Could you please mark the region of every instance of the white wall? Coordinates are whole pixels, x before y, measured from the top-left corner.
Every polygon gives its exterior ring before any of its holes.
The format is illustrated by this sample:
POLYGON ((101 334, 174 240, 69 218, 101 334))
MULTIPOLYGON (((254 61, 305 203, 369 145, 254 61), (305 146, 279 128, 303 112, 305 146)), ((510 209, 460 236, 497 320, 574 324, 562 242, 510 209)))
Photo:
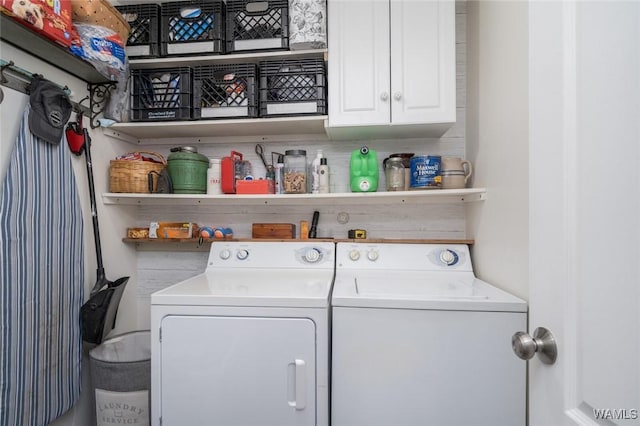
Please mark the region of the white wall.
MULTIPOLYGON (((528 8, 527 2, 485 1, 469 1, 467 5, 468 88, 467 135, 467 157, 475 166, 474 186, 487 187, 487 200, 479 205, 470 205, 467 219, 468 233, 476 241, 473 250, 474 266, 479 277, 523 298, 528 299, 528 8)), ((553 184, 553 176, 550 172, 549 184, 553 184)))

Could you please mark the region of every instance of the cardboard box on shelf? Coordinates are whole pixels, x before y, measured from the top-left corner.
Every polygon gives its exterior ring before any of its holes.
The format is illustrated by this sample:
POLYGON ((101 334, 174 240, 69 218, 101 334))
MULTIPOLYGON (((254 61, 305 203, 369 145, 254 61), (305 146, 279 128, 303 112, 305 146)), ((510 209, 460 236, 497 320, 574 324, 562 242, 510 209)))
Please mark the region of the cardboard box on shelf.
POLYGON ((30 0, 1 0, 0 7, 1 12, 17 21, 36 32, 42 35, 67 48, 71 45, 72 36, 75 32, 72 22, 72 15, 71 0, 58 0, 52 1, 30 0))
POLYGON ((149 238, 149 228, 145 228, 135 227, 133 228, 128 228, 127 231, 127 238, 136 239, 144 239, 149 238))
POLYGON ((190 222, 151 222, 149 229, 149 238, 166 239, 174 239, 193 238, 197 237, 198 229, 197 224, 190 222))
POLYGON ((252 238, 257 239, 296 239, 296 228, 295 224, 285 223, 254 223, 252 226, 252 238))

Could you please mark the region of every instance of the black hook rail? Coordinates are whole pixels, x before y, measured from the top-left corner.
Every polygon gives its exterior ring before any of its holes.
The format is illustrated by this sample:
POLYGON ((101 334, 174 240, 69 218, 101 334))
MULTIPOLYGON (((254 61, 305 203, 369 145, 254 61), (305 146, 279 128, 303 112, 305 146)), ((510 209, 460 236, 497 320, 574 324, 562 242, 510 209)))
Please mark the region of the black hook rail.
MULTIPOLYGON (((116 82, 108 82, 106 83, 88 83, 87 88, 89 95, 78 102, 71 101, 74 112, 80 112, 90 118, 90 125, 92 129, 100 126, 96 118, 103 112, 112 90, 116 87, 116 82), (89 101, 89 106, 83 105, 85 101, 89 101)), ((29 92, 29 85, 36 74, 19 67, 12 61, 7 61, 0 59, 0 85, 28 94, 29 92)), ((70 90, 66 85, 62 86, 58 85, 65 93, 70 94, 70 90)))

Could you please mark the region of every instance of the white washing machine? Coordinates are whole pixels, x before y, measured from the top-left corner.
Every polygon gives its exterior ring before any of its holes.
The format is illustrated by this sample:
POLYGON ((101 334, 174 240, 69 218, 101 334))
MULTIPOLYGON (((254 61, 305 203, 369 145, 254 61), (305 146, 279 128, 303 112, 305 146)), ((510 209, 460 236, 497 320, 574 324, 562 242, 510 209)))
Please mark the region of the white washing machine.
POLYGON ((336 251, 336 274, 332 299, 332 371, 331 426, 501 426, 526 425, 526 364, 512 354, 511 337, 516 331, 527 329, 526 302, 475 278, 468 248, 464 245, 338 243, 336 251))
POLYGON ((335 270, 335 247, 334 243, 308 242, 213 242, 209 256, 208 265, 204 273, 155 293, 151 297, 152 366, 152 426, 214 425, 235 426, 324 426, 329 424, 329 301, 335 270))

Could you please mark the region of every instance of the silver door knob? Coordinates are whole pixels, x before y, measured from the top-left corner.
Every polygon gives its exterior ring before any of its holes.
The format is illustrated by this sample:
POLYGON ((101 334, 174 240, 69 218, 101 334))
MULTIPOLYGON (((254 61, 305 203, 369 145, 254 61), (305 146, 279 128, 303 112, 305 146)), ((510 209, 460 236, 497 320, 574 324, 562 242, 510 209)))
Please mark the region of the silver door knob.
POLYGON ((520 331, 515 333, 512 337, 512 348, 514 353, 520 358, 524 360, 529 360, 537 353, 541 361, 546 364, 553 364, 557 358, 557 347, 555 339, 552 333, 547 329, 543 327, 539 327, 534 330, 533 338, 528 333, 520 331))

